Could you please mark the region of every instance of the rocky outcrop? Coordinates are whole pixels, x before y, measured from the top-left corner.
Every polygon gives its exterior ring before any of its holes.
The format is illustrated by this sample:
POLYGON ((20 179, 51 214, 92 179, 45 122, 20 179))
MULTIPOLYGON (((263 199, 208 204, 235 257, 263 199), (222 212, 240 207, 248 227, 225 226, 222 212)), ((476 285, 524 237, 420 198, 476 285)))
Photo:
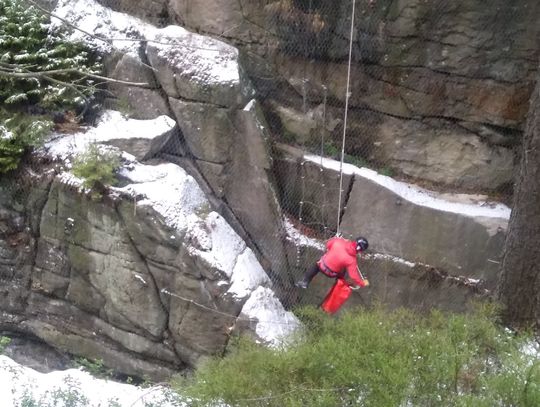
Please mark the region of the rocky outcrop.
MULTIPOLYGON (((171 134, 176 123, 161 117, 149 122, 124 118, 113 112, 105 112, 95 129, 58 138, 47 144, 40 156, 42 160, 59 160, 57 164, 48 164, 41 178, 31 171, 23 178, 38 186, 19 209, 11 208, 17 197, 7 193, 2 206, 2 250, 0 258, 0 288, 7 294, 2 297, 0 327, 33 335, 63 351, 93 359, 103 359, 106 365, 130 375, 151 377, 160 380, 187 366, 195 366, 201 358, 224 352, 231 335, 244 330, 263 342, 275 343, 297 326, 298 322, 291 313, 285 311, 271 289, 272 283, 252 251, 220 214, 215 212, 195 180, 177 165, 169 163, 143 165, 124 152, 120 186, 109 190, 99 201, 81 187, 81 181, 62 169, 69 168, 72 157, 81 152, 91 143, 121 144, 145 157, 153 150, 152 142, 146 143, 148 151, 143 155, 140 143, 126 143, 126 132, 138 128, 150 142, 171 134), (281 321, 279 331, 265 328, 269 320, 281 321)), ((141 139, 135 131, 134 138, 141 139)))
POLYGON ((160 153, 172 160, 182 157, 190 159, 197 169, 195 176, 201 176, 201 181, 208 184, 212 192, 228 210, 221 212, 236 229, 246 237, 276 284, 281 287, 290 287, 291 281, 288 271, 283 243, 284 233, 280 215, 281 211, 271 177, 267 143, 268 135, 261 111, 251 101, 254 95, 254 89, 239 63, 238 49, 223 42, 189 32, 178 26, 169 26, 161 29, 137 19, 114 12, 93 2, 92 11, 79 12, 87 2, 80 0, 75 2, 60 2, 55 12, 75 24, 85 24, 86 31, 105 38, 126 38, 134 40, 107 43, 79 32, 73 32, 73 38, 82 39, 107 56, 106 68, 118 79, 149 84, 131 95, 128 87, 121 94, 136 111, 141 103, 140 116, 144 117, 170 110, 177 122, 180 132, 174 137, 167 137, 160 146, 160 153), (149 106, 145 105, 146 100, 154 100, 156 86, 160 88, 159 95, 161 101, 149 106), (167 106, 163 108, 148 109, 153 106, 167 106), (118 53, 124 53, 123 58, 117 59, 118 53), (240 176, 245 182, 237 183, 240 176))
MULTIPOLYGON (((53 12, 87 32, 73 31, 72 38, 82 40, 104 56, 105 73, 118 81, 108 85, 124 115, 108 111, 100 118, 98 128, 57 139, 20 171, 20 183, 0 186, 0 328, 31 334, 68 352, 100 360, 124 373, 160 379, 226 349, 230 335, 242 331, 273 344, 298 324, 280 301, 319 303, 330 281, 319 277, 307 294, 290 291, 290 283, 321 254, 322 242, 283 228, 282 208, 299 218, 303 231, 328 238, 335 232, 337 212, 341 215, 341 230, 348 238, 363 233, 376 253, 361 264, 374 286, 355 295, 349 306, 380 300, 395 307, 465 309, 469 299, 484 295, 493 287, 509 209, 461 196, 458 203, 359 167, 344 166, 341 208, 337 163, 305 154, 307 148, 333 156, 342 137, 350 3, 271 1, 140 1, 136 7, 131 2, 103 0, 99 3, 138 16, 146 21, 112 11, 90 0, 60 1, 53 12), (69 172, 71 157, 92 142, 124 151, 118 186, 105 191, 103 201, 93 200, 69 172), (302 151, 277 145, 271 154, 269 140, 275 137, 304 145, 302 151), (234 42, 243 52, 224 42, 187 31, 172 22, 234 42)), ((401 1, 360 2, 353 46, 352 86, 347 137, 347 152, 379 169, 385 167, 405 176, 463 189, 492 190, 508 185, 513 174, 513 146, 519 141, 538 52, 538 4, 529 0, 520 0, 519 5, 497 0, 490 8, 478 2, 440 2, 436 8, 417 0, 401 1)))
MULTIPOLYGON (((512 146, 519 142, 540 51, 539 4, 533 0, 522 0, 511 3, 499 0, 487 7, 480 1, 439 2, 427 5, 422 0, 357 2, 349 116, 348 152, 370 161, 374 166, 392 168, 394 172, 448 186, 471 190, 493 190, 507 187, 512 176, 513 160, 512 146), (388 142, 388 134, 399 139, 399 145, 388 142), (456 158, 440 162, 443 156, 456 158)), ((231 0, 161 1, 142 1, 141 10, 166 9, 169 22, 178 23, 189 29, 226 39, 244 50, 245 66, 259 92, 266 99, 265 110, 273 115, 271 123, 278 134, 287 129, 287 136, 302 142, 306 141, 306 132, 314 134, 306 142, 316 144, 323 128, 336 143, 343 129, 330 121, 314 123, 310 113, 324 105, 327 111, 336 110, 334 117, 342 124, 348 51, 349 25, 351 14, 351 2, 295 2, 288 0, 239 2, 231 0), (295 125, 289 120, 292 112, 299 118, 295 125)), ((128 13, 140 14, 129 2, 107 2, 110 6, 128 13)), ((162 10, 142 16, 153 22, 162 10)))

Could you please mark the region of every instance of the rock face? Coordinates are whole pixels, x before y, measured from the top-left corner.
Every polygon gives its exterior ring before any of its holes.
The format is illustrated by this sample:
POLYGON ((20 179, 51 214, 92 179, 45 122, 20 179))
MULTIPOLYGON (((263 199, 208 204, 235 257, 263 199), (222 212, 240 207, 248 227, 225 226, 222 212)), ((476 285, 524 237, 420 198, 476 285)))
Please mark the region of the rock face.
POLYGON ((262 113, 255 103, 249 103, 254 95, 254 89, 239 63, 238 49, 223 42, 189 32, 178 26, 159 28, 91 2, 93 8, 83 7, 88 1, 60 2, 55 12, 74 24, 85 25, 87 31, 106 38, 134 38, 134 41, 120 41, 107 44, 78 32, 73 37, 89 41, 94 48, 108 56, 106 67, 117 79, 147 83, 149 87, 136 89, 134 94, 129 86, 121 94, 133 108, 143 104, 138 117, 148 118, 170 110, 170 114, 176 118, 180 132, 161 139, 160 153, 174 158, 183 157, 193 161, 198 173, 209 186, 212 192, 228 209, 224 214, 233 225, 240 225, 250 243, 278 286, 283 288, 290 287, 291 283, 283 244, 284 234, 279 204, 272 180, 267 145, 268 134, 262 113), (120 52, 125 56, 119 59, 115 56, 120 52), (237 183, 240 176, 244 183, 237 183))
MULTIPOLYGON (((31 171, 24 178, 38 186, 20 208, 11 208, 18 199, 14 193, 3 194, 0 269, 2 296, 0 326, 14 331, 31 334, 65 351, 93 359, 103 359, 105 364, 127 374, 163 379, 186 366, 194 366, 201 358, 223 352, 232 334, 236 333, 236 318, 252 320, 247 330, 258 339, 273 343, 299 325, 295 317, 284 309, 272 290, 272 283, 253 252, 220 215, 216 213, 194 179, 178 166, 170 163, 143 165, 126 153, 120 175, 123 187, 114 188, 99 202, 81 190, 80 181, 68 172, 56 173, 54 166, 40 178, 31 171), (267 320, 281 321, 279 330, 269 330, 267 320)), ((174 129, 175 123, 158 118, 150 122, 127 120, 112 112, 105 112, 95 129, 57 139, 47 145, 41 154, 48 160, 61 158, 64 166, 68 166, 71 156, 85 150, 89 143, 112 143, 126 139, 115 128, 145 127, 147 139, 154 140, 174 129)))
MULTIPOLYGON (((420 195, 418 200, 409 200, 390 188, 386 188, 361 172, 356 172, 343 221, 342 230, 349 236, 361 233, 369 236, 375 251, 431 265, 452 274, 488 281, 490 288, 495 288, 507 224, 510 210, 504 211, 491 210, 488 206, 484 212, 481 207, 434 200, 431 208, 419 199, 429 199, 420 195)), ((403 185, 395 184, 398 188, 403 185)))
MULTIPOLYGON (((374 288, 356 294, 348 306, 380 300, 392 306, 464 310, 469 299, 485 295, 494 285, 509 209, 460 196, 457 203, 362 168, 344 165, 341 208, 339 204, 339 173, 334 162, 304 154, 308 148, 333 156, 341 139, 348 51, 350 2, 159 0, 123 1, 63 0, 43 2, 62 18, 92 34, 74 30, 71 38, 84 41, 104 56, 105 73, 118 81, 108 85, 123 113, 105 112, 96 128, 54 141, 22 170, 16 183, 0 179, 0 328, 30 334, 65 351, 97 359, 125 373, 161 379, 226 349, 230 335, 241 331, 273 344, 299 324, 281 305, 284 300, 317 304, 332 281, 317 277, 312 290, 296 299, 290 285, 323 251, 322 241, 311 240, 283 222, 282 210, 299 217, 304 231, 328 237, 335 233, 337 213, 341 214, 341 231, 348 237, 365 234, 375 252, 361 264, 374 288), (93 142, 123 153, 119 187, 108 189, 102 201, 93 201, 69 171, 71 157, 93 142), (304 145, 302 150, 271 144, 273 137, 304 145), (190 32, 186 29, 218 36, 238 46, 190 32)), ((346 151, 361 164, 393 170, 401 175, 461 189, 496 190, 512 180, 514 145, 518 143, 537 65, 540 5, 534 0, 496 1, 488 7, 480 1, 437 2, 384 0, 359 3, 355 28, 346 151)))
MULTIPOLYGON (((540 4, 533 0, 506 1, 498 0, 486 7, 482 1, 465 1, 425 3, 421 0, 358 2, 355 17, 349 122, 348 152, 361 157, 379 168, 390 167, 396 172, 444 185, 473 190, 492 190, 506 186, 512 175, 512 145, 518 144, 537 67, 540 30, 537 22, 540 17, 540 4), (401 145, 387 142, 389 134, 400 137, 401 145), (440 162, 440 156, 457 158, 440 162)), ((267 113, 274 114, 272 124, 278 130, 286 128, 299 143, 305 141, 306 129, 318 128, 311 142, 315 144, 322 128, 334 127, 327 135, 337 143, 342 126, 327 126, 331 121, 315 123, 308 113, 324 104, 328 110, 337 109, 335 119, 342 120, 346 78, 351 2, 296 2, 285 0, 232 1, 184 0, 163 1, 145 0, 139 10, 167 9, 168 21, 178 23, 189 29, 227 39, 245 50, 246 67, 260 94, 265 95, 267 113), (291 111, 298 117, 296 125, 291 125, 291 111)), ((107 2, 110 6, 128 13, 141 13, 127 2, 107 2)), ((143 16, 153 22, 158 15, 158 11, 143 16)))
MULTIPOLYGON (((461 195, 447 196, 434 193, 409 184, 402 183, 368 169, 344 164, 344 174, 343 215, 341 219, 341 231, 345 237, 353 238, 359 235, 366 236, 370 242, 370 248, 379 254, 403 259, 418 268, 435 269, 446 275, 482 281, 485 289, 492 289, 496 285, 499 267, 510 210, 503 205, 486 202, 485 197, 461 195)), ((311 205, 303 212, 305 217, 304 224, 310 225, 327 237, 336 231, 337 189, 339 182, 339 162, 312 156, 304 156, 301 150, 295 150, 290 147, 281 147, 281 159, 276 162, 276 171, 280 174, 278 178, 281 183, 281 197, 285 207, 287 202, 300 202, 299 195, 309 200, 311 205), (331 217, 323 222, 320 216, 322 208, 328 207, 328 202, 332 202, 331 217), (321 173, 325 181, 321 184, 321 173), (327 196, 333 196, 333 203, 327 196)), ((297 208, 291 207, 291 211, 294 215, 297 208)), ((381 265, 374 260, 375 268, 381 265)), ((291 257, 298 255, 289 251, 291 257)), ((307 257, 317 257, 313 253, 307 257)))

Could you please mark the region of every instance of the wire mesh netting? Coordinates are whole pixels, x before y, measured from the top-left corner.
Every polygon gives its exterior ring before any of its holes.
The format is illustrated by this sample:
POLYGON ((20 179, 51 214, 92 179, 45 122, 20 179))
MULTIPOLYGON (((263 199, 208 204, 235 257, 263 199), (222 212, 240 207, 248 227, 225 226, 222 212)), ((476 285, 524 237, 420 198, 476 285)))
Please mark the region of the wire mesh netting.
MULTIPOLYGON (((279 204, 290 224, 304 235, 323 241, 338 233, 347 209, 353 186, 354 171, 344 165, 366 168, 384 176, 442 193, 475 194, 478 200, 511 203, 516 154, 527 111, 528 99, 537 70, 539 6, 531 1, 512 2, 497 0, 488 5, 480 1, 361 0, 353 1, 293 0, 239 2, 177 2, 104 0, 99 5, 140 18, 159 27, 175 24, 236 46, 240 51, 240 67, 254 88, 254 95, 262 109, 272 150, 272 182, 278 192, 279 204)), ((98 38, 112 48, 105 62, 105 76, 132 82, 150 82, 155 93, 151 102, 138 87, 119 83, 102 84, 100 96, 104 105, 136 112, 145 103, 146 112, 170 113, 172 104, 154 75, 156 70, 147 52, 148 44, 165 41, 140 37, 142 32, 101 29, 119 16, 103 13, 103 23, 96 32, 88 33, 87 20, 72 20, 64 16, 59 22, 68 30, 78 30, 93 42, 98 38), (138 73, 119 70, 117 62, 125 56, 133 57, 133 49, 140 60, 133 64, 138 73), (133 44, 127 51, 125 43, 133 44)), ((282 291, 280 296, 289 306, 309 299, 301 297, 291 283, 320 255, 320 246, 296 246, 288 251, 287 262, 272 262, 273 275, 282 291)), ((202 159, 181 133, 175 144, 168 143, 160 153, 164 159, 191 158, 215 194, 212 177, 221 177, 223 161, 202 159)), ((55 15, 55 2, 26 0, 27 5, 55 15)), ((272 257, 272 247, 255 241, 254 245, 265 258, 272 257)), ((200 44, 182 48, 178 51, 187 55, 201 48, 200 44)), ((237 127, 214 129, 217 134, 237 127)), ((344 235, 355 237, 348 228, 344 235)), ((254 237, 248 225, 246 235, 254 237)), ((234 214, 245 225, 242 215, 234 214)), ((179 47, 175 41, 169 47, 179 47)))

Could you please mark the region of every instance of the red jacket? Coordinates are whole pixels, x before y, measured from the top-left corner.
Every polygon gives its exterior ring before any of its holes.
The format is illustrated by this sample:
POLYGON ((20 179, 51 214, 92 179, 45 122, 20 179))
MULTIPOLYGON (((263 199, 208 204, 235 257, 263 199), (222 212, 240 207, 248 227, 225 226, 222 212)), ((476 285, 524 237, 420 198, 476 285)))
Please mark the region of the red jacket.
POLYGON ((334 237, 326 243, 327 252, 323 256, 318 263, 319 267, 323 273, 328 269, 331 272, 338 274, 342 273, 345 269, 348 273, 349 277, 353 280, 355 284, 361 287, 365 286, 365 280, 359 271, 357 266, 356 249, 356 243, 339 237, 334 237))

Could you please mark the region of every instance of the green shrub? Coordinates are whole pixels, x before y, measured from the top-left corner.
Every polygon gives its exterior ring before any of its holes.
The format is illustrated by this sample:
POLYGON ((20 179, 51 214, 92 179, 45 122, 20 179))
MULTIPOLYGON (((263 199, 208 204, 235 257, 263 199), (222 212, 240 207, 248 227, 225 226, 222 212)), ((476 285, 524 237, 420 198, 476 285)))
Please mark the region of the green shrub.
POLYGON ((388 167, 384 167, 379 170, 380 175, 381 174, 389 177, 393 177, 394 176, 394 172, 392 168, 388 167))
POLYGON ((511 335, 496 324, 492 310, 482 309, 468 315, 458 315, 435 312, 428 316, 421 316, 409 311, 360 310, 348 312, 338 319, 329 317, 315 309, 302 309, 300 314, 307 328, 287 350, 281 351, 265 348, 247 340, 240 340, 240 346, 223 358, 215 358, 204 365, 190 378, 178 379, 174 385, 176 390, 198 401, 199 405, 214 405, 218 400, 233 406, 407 406, 540 406, 540 367, 530 361, 535 358, 526 356, 521 350, 529 337, 511 335))
POLYGON ((4 352, 6 347, 8 346, 11 341, 10 337, 0 336, 0 354, 4 354, 2 353, 4 352))
POLYGON ((52 127, 53 123, 47 117, 41 116, 35 116, 33 117, 19 113, 10 115, 6 112, 0 109, 0 119, 2 123, 0 126, 0 174, 4 173, 17 168, 21 158, 25 151, 31 147, 39 144, 52 127))
POLYGON ((113 377, 114 370, 106 368, 102 359, 92 360, 83 357, 79 357, 74 360, 75 365, 82 368, 89 373, 94 377, 109 379, 113 377))
POLYGON ((77 156, 74 161, 72 170, 73 174, 82 179, 84 187, 92 190, 92 196, 99 199, 102 195, 102 190, 107 186, 117 184, 116 173, 121 164, 120 155, 116 150, 109 149, 104 146, 99 146, 96 144, 90 144, 85 152, 77 156))

